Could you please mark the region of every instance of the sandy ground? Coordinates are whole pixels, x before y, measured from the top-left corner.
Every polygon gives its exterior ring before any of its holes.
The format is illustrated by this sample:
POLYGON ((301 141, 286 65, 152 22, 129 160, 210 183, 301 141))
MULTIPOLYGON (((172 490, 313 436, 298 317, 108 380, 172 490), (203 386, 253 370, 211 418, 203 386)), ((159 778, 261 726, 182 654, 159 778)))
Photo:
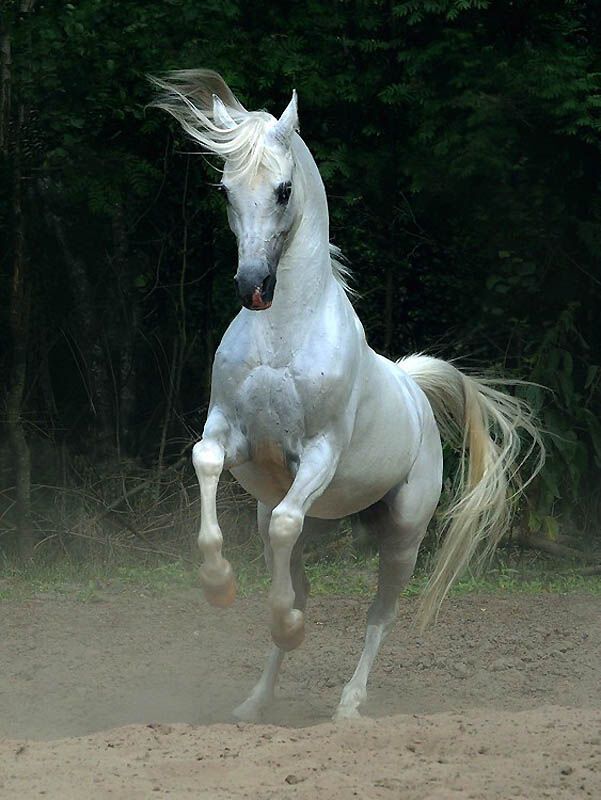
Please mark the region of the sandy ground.
POLYGON ((271 798, 437 798, 601 798, 601 599, 593 596, 523 595, 471 596, 450 600, 439 624, 424 638, 409 630, 414 601, 404 601, 399 624, 386 643, 374 671, 364 720, 337 726, 329 722, 344 682, 351 675, 360 651, 367 601, 355 598, 317 598, 309 608, 306 643, 285 663, 277 702, 261 726, 231 724, 228 711, 245 698, 258 675, 269 642, 264 598, 240 599, 232 610, 215 612, 192 590, 159 597, 113 586, 86 603, 40 595, 27 603, 3 602, 0 623, 0 798, 9 798, 271 798))

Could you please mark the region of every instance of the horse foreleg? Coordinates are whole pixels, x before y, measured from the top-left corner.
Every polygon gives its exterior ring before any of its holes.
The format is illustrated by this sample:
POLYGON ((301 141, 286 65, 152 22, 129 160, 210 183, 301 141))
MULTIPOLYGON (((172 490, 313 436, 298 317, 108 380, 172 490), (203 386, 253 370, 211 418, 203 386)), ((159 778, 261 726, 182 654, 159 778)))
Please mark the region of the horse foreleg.
MULTIPOLYGON (((274 644, 270 649, 262 675, 247 699, 232 712, 235 718, 248 722, 256 722, 261 719, 265 710, 273 702, 278 675, 286 652, 274 644)), ((294 608, 304 611, 310 589, 310 585, 305 572, 302 553, 305 540, 317 536, 327 535, 337 525, 336 521, 305 518, 302 534, 292 552, 290 569, 295 596, 294 608)), ((265 560, 270 572, 272 572, 273 558, 269 536, 270 509, 259 502, 258 507, 258 529, 263 540, 265 560)))
POLYGON ((295 649, 304 640, 304 612, 295 606, 295 596, 290 567, 291 555, 302 530, 305 516, 314 501, 325 491, 335 472, 338 459, 328 439, 324 436, 312 442, 305 448, 292 486, 280 504, 273 510, 269 527, 269 538, 271 546, 273 565, 270 601, 272 619, 271 630, 273 641, 284 651, 295 649))
POLYGON ((201 496, 201 525, 197 543, 204 559, 199 572, 206 599, 214 606, 223 607, 231 606, 235 598, 236 590, 233 571, 228 561, 222 557, 222 547, 223 537, 217 520, 216 498, 219 479, 224 466, 225 448, 216 439, 204 438, 193 447, 192 459, 199 483, 201 496))
POLYGON ((233 710, 232 714, 236 719, 246 722, 257 722, 261 720, 264 710, 273 701, 276 683, 280 668, 286 653, 274 643, 270 649, 263 673, 247 699, 233 710))
MULTIPOLYGON (((233 710, 233 716, 237 719, 247 722, 256 722, 260 720, 265 709, 273 700, 277 678, 286 653, 274 644, 270 649, 262 675, 247 699, 233 710)), ((271 509, 262 503, 258 503, 257 512, 258 529, 264 544, 264 558, 270 574, 272 571, 272 555, 269 537, 269 524, 271 516, 271 509)), ((302 570, 302 553, 300 559, 300 565, 302 570)))

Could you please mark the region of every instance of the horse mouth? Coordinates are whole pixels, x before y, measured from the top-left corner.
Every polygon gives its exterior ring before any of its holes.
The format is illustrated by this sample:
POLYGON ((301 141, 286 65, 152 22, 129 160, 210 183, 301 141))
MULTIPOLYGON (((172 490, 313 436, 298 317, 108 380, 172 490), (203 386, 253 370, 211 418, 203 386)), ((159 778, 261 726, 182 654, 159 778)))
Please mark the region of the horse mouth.
POLYGON ((272 273, 258 275, 246 275, 239 270, 235 279, 239 296, 244 307, 249 310, 256 311, 260 311, 265 310, 271 307, 273 300, 276 281, 276 276, 272 273))
POLYGON ((246 307, 255 311, 265 310, 271 307, 272 303, 272 299, 264 299, 262 288, 256 287, 251 297, 250 304, 246 307))

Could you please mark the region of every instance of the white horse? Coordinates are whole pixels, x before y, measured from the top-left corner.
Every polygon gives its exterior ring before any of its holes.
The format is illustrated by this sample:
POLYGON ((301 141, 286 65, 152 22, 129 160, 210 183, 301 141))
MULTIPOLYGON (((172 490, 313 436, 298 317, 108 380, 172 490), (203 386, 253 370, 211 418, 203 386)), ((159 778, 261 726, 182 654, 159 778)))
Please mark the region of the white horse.
POLYGON ((199 545, 204 560, 199 573, 207 599, 216 606, 230 606, 236 593, 232 568, 222 554, 222 535, 215 510, 219 476, 226 468, 258 502, 258 524, 272 578, 270 596, 272 647, 264 672, 247 700, 233 712, 239 719, 257 720, 270 701, 284 654, 302 643, 308 585, 301 560, 304 537, 347 515, 359 514, 379 545, 379 580, 377 594, 368 612, 365 646, 354 675, 344 689, 335 718, 355 717, 366 696, 367 678, 379 648, 395 619, 400 591, 412 575, 419 547, 440 499, 443 461, 439 430, 462 450, 467 467, 459 476, 455 501, 447 515, 447 532, 433 575, 423 595, 420 612, 422 625, 434 618, 452 583, 478 549, 493 551, 507 522, 508 488, 517 473, 520 450, 519 428, 528 434, 542 461, 543 449, 528 410, 519 401, 463 373, 447 362, 417 354, 395 363, 375 353, 367 343, 362 325, 349 301, 345 268, 331 256, 326 192, 313 157, 299 135, 296 93, 278 120, 265 111, 247 112, 217 73, 201 70, 172 73, 166 80, 154 80, 165 91, 157 105, 172 114, 203 150, 224 160, 221 187, 227 196, 229 224, 238 241, 238 267, 235 280, 243 307, 225 333, 214 359, 210 405, 202 440, 193 447, 193 463, 199 480, 202 506, 199 545))

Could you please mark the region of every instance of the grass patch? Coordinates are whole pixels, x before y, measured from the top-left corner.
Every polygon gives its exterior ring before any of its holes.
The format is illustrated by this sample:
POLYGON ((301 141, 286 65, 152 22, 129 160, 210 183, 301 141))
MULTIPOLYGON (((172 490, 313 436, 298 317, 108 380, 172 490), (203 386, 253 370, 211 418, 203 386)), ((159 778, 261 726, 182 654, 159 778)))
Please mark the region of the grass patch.
MULTIPOLYGON (((548 593, 563 594, 576 593, 601 594, 601 576, 582 576, 576 566, 558 569, 556 561, 551 568, 547 561, 542 560, 525 568, 516 567, 506 563, 497 563, 481 576, 467 574, 454 584, 450 596, 458 596, 473 593, 520 593, 533 594, 548 593)), ((375 591, 377 580, 377 558, 371 557, 327 563, 317 563, 307 566, 307 572, 311 581, 312 595, 338 594, 342 595, 371 596, 375 591)), ((418 568, 410 583, 403 593, 405 597, 416 596, 423 590, 427 582, 429 572, 418 568)))
MULTIPOLYGON (((184 590, 201 590, 196 569, 182 560, 127 561, 122 563, 62 559, 51 563, 37 562, 24 566, 6 561, 0 564, 0 600, 26 600, 36 596, 73 598, 83 602, 94 602, 107 599, 111 595, 131 591, 153 595, 161 595, 184 590)), ((581 576, 576 566, 558 568, 557 563, 541 558, 529 558, 526 564, 518 557, 501 554, 486 573, 479 577, 468 574, 455 584, 451 593, 455 596, 472 593, 515 593, 538 594, 547 592, 559 594, 578 593, 601 594, 601 576, 581 576)), ((347 555, 333 559, 311 560, 306 567, 313 595, 372 596, 375 590, 377 577, 377 558, 371 555, 347 555)), ((244 596, 267 592, 269 579, 259 554, 249 548, 240 548, 231 555, 237 578, 239 595, 244 596)), ((427 582, 427 569, 420 568, 403 594, 408 597, 418 595, 427 582)))
POLYGON ((49 563, 35 562, 25 565, 4 564, 0 571, 0 599, 24 599, 38 595, 50 595, 74 597, 83 601, 96 599, 96 595, 107 590, 116 592, 133 588, 140 590, 146 589, 158 593, 193 585, 193 573, 185 568, 184 564, 178 561, 155 564, 127 564, 119 565, 88 561, 77 562, 70 560, 49 563))

